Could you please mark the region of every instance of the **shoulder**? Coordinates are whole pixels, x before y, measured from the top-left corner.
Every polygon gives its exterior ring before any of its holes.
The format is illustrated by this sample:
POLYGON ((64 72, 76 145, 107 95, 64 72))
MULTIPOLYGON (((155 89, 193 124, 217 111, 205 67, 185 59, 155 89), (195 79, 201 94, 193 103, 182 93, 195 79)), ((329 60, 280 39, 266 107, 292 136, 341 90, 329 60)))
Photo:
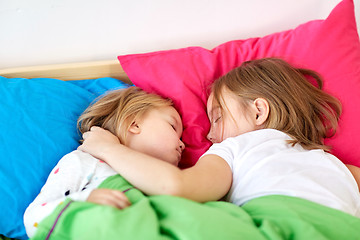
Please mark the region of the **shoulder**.
POLYGON ((236 150, 240 149, 244 151, 268 142, 273 142, 286 143, 287 140, 291 140, 291 137, 284 133, 278 130, 272 129, 262 129, 260 130, 253 131, 246 133, 242 134, 238 136, 225 139, 225 140, 220 143, 216 143, 211 146, 209 150, 225 149, 229 149, 236 150))
POLYGON ((87 153, 83 152, 79 150, 75 150, 63 156, 58 163, 57 166, 62 166, 62 167, 66 166, 70 168, 85 168, 92 167, 97 164, 99 160, 87 153))
POLYGON ((272 129, 262 129, 242 134, 235 137, 228 138, 220 143, 213 144, 209 149, 203 156, 210 154, 214 154, 219 156, 225 160, 231 166, 233 161, 237 158, 242 158, 243 155, 254 152, 259 153, 267 153, 267 151, 273 152, 273 151, 289 147, 286 141, 292 139, 288 135, 278 130, 272 129))
POLYGON ((80 150, 75 150, 63 156, 62 160, 64 159, 68 161, 93 161, 95 162, 99 161, 99 160, 88 153, 84 152, 80 150))
POLYGON ((290 136, 283 132, 279 130, 273 129, 259 129, 261 130, 257 130, 253 131, 240 135, 234 138, 236 138, 242 140, 250 141, 254 143, 259 143, 274 140, 290 140, 292 139, 290 136))

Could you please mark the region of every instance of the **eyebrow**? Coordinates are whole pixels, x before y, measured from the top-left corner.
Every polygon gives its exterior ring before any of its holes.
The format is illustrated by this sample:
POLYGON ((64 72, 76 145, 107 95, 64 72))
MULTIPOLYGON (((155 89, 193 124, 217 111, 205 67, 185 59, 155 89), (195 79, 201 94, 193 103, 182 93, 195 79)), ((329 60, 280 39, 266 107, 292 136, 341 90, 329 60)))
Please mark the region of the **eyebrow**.
POLYGON ((212 115, 215 110, 221 109, 219 105, 214 107, 210 110, 210 115, 212 115))

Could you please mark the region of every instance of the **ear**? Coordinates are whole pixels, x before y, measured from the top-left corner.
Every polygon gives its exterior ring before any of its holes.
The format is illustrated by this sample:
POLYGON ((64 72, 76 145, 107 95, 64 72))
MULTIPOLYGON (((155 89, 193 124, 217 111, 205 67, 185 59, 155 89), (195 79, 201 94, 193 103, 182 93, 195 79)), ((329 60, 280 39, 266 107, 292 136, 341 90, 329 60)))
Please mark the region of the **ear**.
POLYGON ((128 131, 133 134, 139 134, 141 131, 140 127, 136 121, 134 121, 129 128, 128 131))
POLYGON ((269 114, 270 108, 269 110, 269 105, 267 100, 263 98, 258 98, 253 101, 254 106, 256 115, 255 118, 255 123, 257 126, 261 126, 267 119, 269 114))

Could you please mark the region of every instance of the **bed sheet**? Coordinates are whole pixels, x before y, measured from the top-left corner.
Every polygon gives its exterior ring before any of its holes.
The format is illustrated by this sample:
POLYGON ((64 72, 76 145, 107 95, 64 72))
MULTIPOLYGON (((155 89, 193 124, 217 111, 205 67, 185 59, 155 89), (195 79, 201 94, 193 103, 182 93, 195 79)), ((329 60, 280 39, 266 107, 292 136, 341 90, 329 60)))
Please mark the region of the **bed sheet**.
POLYGON ((158 240, 172 239, 185 240, 203 239, 212 240, 226 239, 276 240, 295 239, 300 240, 319 239, 337 240, 342 239, 353 240, 358 239, 358 229, 360 229, 360 219, 345 213, 303 199, 286 196, 274 195, 257 198, 246 203, 241 208, 231 203, 221 201, 201 203, 174 196, 146 196, 135 188, 119 175, 108 177, 99 187, 119 190, 124 192, 132 203, 130 207, 120 210, 113 207, 84 202, 78 202, 68 199, 59 205, 54 212, 40 223, 33 240, 51 239, 56 240, 84 239, 91 240, 105 239, 158 240))

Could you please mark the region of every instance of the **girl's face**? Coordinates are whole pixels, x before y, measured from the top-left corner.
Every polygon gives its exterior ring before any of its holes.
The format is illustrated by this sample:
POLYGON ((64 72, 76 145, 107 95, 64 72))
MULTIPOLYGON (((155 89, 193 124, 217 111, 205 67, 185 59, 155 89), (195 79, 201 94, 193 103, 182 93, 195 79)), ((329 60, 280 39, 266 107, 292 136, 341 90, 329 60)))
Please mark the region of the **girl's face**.
POLYGON ((141 119, 131 126, 129 131, 134 134, 129 134, 127 144, 130 148, 160 159, 177 166, 181 158, 182 152, 184 150, 185 146, 181 139, 183 128, 180 116, 174 108, 169 106, 169 107, 156 108, 149 111, 141 119))
POLYGON ((239 98, 235 94, 224 88, 221 93, 224 103, 224 108, 225 109, 221 110, 220 105, 214 99, 213 93, 211 93, 208 99, 207 104, 207 112, 211 125, 207 138, 213 143, 217 143, 221 142, 227 138, 234 137, 247 132, 253 131, 257 129, 256 120, 256 110, 251 106, 246 108, 239 102, 239 98))

